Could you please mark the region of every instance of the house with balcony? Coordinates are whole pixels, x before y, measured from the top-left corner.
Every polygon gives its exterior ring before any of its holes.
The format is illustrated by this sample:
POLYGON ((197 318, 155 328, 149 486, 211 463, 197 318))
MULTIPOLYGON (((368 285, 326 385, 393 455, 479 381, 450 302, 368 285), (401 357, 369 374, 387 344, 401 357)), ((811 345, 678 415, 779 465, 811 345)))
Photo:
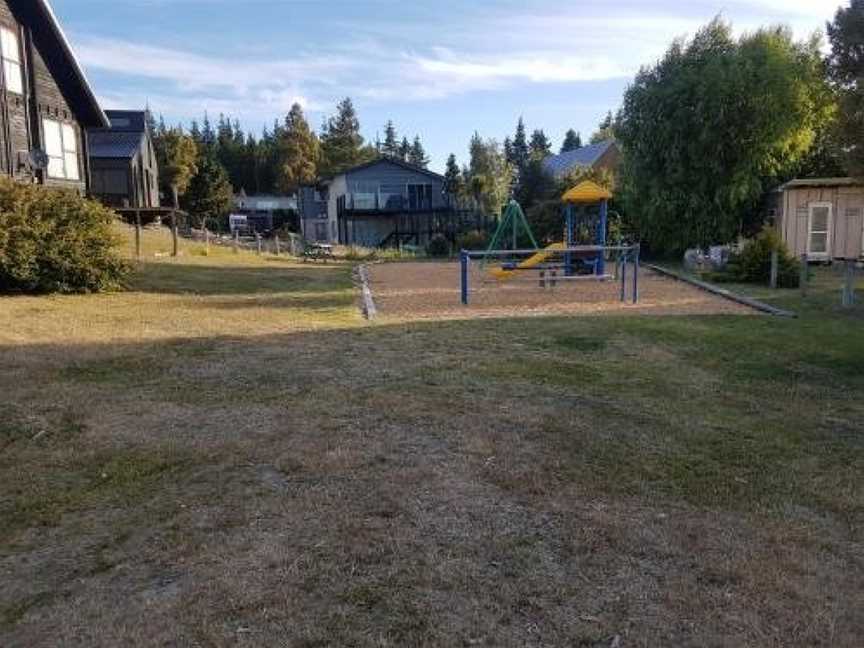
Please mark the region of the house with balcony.
POLYGON ((431 171, 394 159, 382 158, 353 168, 322 182, 316 187, 305 187, 300 190, 299 207, 305 237, 309 240, 367 247, 393 247, 409 244, 423 246, 436 234, 455 238, 458 222, 457 214, 444 190, 444 177, 431 171))

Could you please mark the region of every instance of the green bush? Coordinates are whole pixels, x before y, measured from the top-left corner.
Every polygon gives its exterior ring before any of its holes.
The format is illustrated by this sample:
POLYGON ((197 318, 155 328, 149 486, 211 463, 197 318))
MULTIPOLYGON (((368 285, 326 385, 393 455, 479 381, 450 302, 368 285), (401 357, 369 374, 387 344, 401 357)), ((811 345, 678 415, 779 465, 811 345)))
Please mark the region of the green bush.
POLYGON ((775 230, 767 226, 757 236, 746 243, 740 253, 732 255, 725 271, 713 275, 714 280, 734 282, 768 284, 770 281, 772 253, 776 250, 778 254, 778 286, 782 288, 797 288, 800 283, 801 263, 791 255, 787 247, 775 230))
POLYGON ((114 213, 96 202, 82 198, 74 192, 51 189, 39 186, 18 184, 8 179, 0 179, 0 291, 39 293, 76 293, 101 291, 119 286, 129 267, 116 252, 118 237, 112 227, 114 213))
POLYGON ((459 250, 466 250, 475 251, 484 250, 488 247, 489 241, 489 237, 487 233, 479 230, 473 230, 464 233, 457 238, 456 247, 459 250))
POLYGON ((435 235, 426 246, 427 254, 431 257, 445 257, 449 256, 451 251, 450 243, 443 235, 435 235))

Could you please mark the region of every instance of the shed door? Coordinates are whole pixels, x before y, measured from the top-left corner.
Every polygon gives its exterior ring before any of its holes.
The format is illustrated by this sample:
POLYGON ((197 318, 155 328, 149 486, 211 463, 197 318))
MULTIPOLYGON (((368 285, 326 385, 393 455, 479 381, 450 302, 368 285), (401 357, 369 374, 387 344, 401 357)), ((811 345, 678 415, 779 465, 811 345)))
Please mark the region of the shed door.
POLYGON ((831 254, 831 235, 833 216, 833 205, 829 203, 812 203, 809 207, 808 230, 808 256, 814 259, 829 259, 831 254))

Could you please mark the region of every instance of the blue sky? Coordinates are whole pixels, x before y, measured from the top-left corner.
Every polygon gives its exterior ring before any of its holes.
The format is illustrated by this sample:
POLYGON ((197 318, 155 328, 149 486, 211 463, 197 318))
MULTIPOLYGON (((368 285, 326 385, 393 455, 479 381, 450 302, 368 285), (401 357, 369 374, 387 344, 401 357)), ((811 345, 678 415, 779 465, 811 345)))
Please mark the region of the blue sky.
POLYGON ((689 34, 720 13, 741 33, 769 23, 787 23, 801 38, 822 29, 840 3, 830 0, 622 0, 611 2, 568 2, 545 0, 327 0, 53 0, 53 5, 105 108, 138 108, 148 104, 170 122, 186 122, 208 111, 212 119, 224 111, 255 132, 285 113, 293 101, 301 101, 316 128, 341 96, 355 99, 365 136, 373 141, 391 118, 402 136, 419 134, 432 158, 432 168, 441 169, 450 151, 464 161, 472 132, 501 140, 513 131, 520 114, 530 128, 543 127, 557 146, 570 126, 588 135, 608 110, 617 108, 629 80, 641 65, 655 62, 674 38, 689 34))

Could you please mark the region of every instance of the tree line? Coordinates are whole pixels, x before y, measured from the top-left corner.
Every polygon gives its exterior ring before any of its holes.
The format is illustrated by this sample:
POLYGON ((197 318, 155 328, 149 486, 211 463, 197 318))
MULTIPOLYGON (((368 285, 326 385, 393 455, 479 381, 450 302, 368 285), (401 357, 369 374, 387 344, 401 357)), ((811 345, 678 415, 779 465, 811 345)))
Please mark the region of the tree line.
POLYGON ((276 121, 271 129, 265 129, 260 137, 244 132, 238 121, 221 114, 215 126, 206 114, 201 122, 194 120, 187 129, 184 125, 169 127, 161 116, 158 120, 148 111, 149 125, 160 170, 160 190, 201 221, 223 218, 230 210, 234 193, 244 190, 251 194, 293 194, 302 185, 307 185, 382 156, 403 161, 425 169, 430 161, 419 136, 399 138, 394 122, 388 120, 383 141, 367 142, 361 134, 360 122, 351 99, 347 98, 338 104, 335 114, 324 121, 318 133, 312 129, 300 104, 294 104, 282 121, 276 121))

